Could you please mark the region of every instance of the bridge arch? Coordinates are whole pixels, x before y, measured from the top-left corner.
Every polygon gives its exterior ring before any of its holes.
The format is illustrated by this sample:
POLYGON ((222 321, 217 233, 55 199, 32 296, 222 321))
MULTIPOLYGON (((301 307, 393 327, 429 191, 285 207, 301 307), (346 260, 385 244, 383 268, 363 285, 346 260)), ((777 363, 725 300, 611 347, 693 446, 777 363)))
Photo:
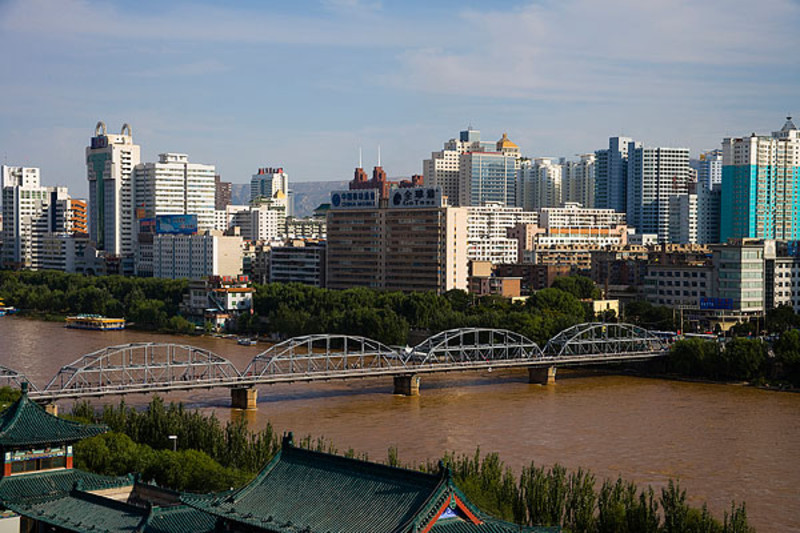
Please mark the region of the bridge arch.
POLYGON ((668 350, 668 345, 664 340, 654 335, 648 330, 635 325, 624 323, 608 323, 592 322, 579 324, 563 330, 549 341, 545 347, 544 354, 549 357, 616 355, 624 354, 649 353, 668 350))
POLYGON ((339 334, 316 334, 292 338, 275 345, 254 357, 242 375, 244 380, 255 380, 269 376, 286 375, 334 374, 346 371, 355 374, 360 370, 371 371, 378 369, 397 369, 405 366, 402 357, 393 349, 377 341, 364 337, 339 334))
POLYGON ((241 374, 230 361, 208 350, 192 346, 166 343, 132 343, 123 345, 110 346, 85 355, 72 363, 62 367, 45 388, 43 392, 103 392, 112 393, 135 392, 148 392, 162 388, 167 389, 172 385, 189 382, 212 385, 221 382, 235 381, 241 374))
POLYGON ((449 363, 482 362, 497 360, 502 361, 542 358, 542 351, 535 342, 520 334, 505 329, 475 328, 461 328, 444 331, 430 337, 412 349, 406 356, 408 361, 412 361, 417 365, 449 363))
POLYGON ((38 390, 34 384, 23 374, 6 366, 0 365, 0 383, 7 386, 14 386, 14 388, 22 388, 22 383, 28 383, 28 390, 34 392, 38 390))

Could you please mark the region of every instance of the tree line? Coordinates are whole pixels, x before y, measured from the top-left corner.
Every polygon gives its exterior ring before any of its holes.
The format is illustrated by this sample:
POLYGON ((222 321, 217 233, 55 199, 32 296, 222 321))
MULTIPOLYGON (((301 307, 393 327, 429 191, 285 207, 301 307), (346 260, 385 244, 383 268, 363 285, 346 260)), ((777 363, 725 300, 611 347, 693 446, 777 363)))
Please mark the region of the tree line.
MULTIPOLYGON (((552 287, 539 291, 523 303, 496 296, 476 297, 458 289, 440 295, 435 292, 390 292, 361 288, 342 290, 322 289, 300 284, 255 284, 254 313, 241 315, 237 328, 243 333, 271 334, 288 337, 318 333, 336 333, 368 336, 386 344, 400 345, 409 342, 409 334, 414 331, 434 332, 461 327, 481 327, 513 330, 543 344, 558 331, 586 320, 592 314, 581 300, 597 296, 597 290, 590 279, 583 277, 558 278, 552 287)), ((194 333, 195 326, 179 315, 179 305, 188 285, 186 280, 108 276, 95 277, 51 271, 0 271, 0 298, 26 312, 40 316, 88 313, 116 317, 124 317, 138 328, 186 333, 194 333)))
POLYGON ((336 333, 368 336, 385 344, 398 345, 409 343, 410 333, 423 332, 422 336, 449 329, 472 327, 507 329, 517 332, 543 345, 557 332, 591 318, 591 310, 580 300, 591 298, 598 292, 589 278, 575 276, 557 279, 552 287, 538 291, 524 302, 514 302, 507 298, 496 296, 477 297, 460 290, 453 290, 440 294, 433 292, 390 292, 359 288, 344 290, 322 289, 300 284, 278 284, 256 285, 253 318, 240 324, 244 330, 290 337, 318 333, 336 333))
MULTIPOLYGON (((530 463, 516 476, 495 452, 483 455, 477 449, 474 455, 446 454, 441 460, 451 472, 458 487, 485 512, 519 524, 531 525, 560 526, 573 533, 649 532, 748 533, 754 531, 748 524, 745 506, 733 503, 721 520, 713 517, 706 507, 694 508, 687 505, 686 492, 671 481, 657 492, 651 487, 641 488, 621 478, 599 482, 594 475, 583 469, 571 472, 559 465, 547 468, 530 463)), ((155 396, 145 410, 137 410, 122 403, 95 411, 89 403, 77 403, 73 409, 71 419, 107 424, 112 432, 79 442, 75 447, 76 467, 106 475, 122 475, 138 471, 144 480, 177 490, 204 492, 225 490, 245 485, 280 450, 280 438, 271 425, 260 431, 251 431, 243 421, 220 422, 214 415, 207 416, 185 409, 182 404, 167 404, 155 396), (169 435, 177 436, 179 450, 173 451, 169 435)), ((435 473, 439 468, 439 461, 431 461, 418 465, 402 465, 395 448, 390 448, 385 463, 435 473)), ((327 439, 307 437, 299 440, 299 446, 331 453, 339 453, 327 439)), ((343 454, 353 458, 357 453, 350 448, 343 454)), ((358 458, 368 459, 365 453, 358 458)))
POLYGON ((173 280, 157 278, 138 278, 115 275, 98 277, 52 271, 0 271, 0 298, 4 299, 7 305, 13 305, 29 315, 47 318, 60 318, 68 315, 87 314, 97 314, 112 317, 125 318, 141 329, 188 333, 194 332, 194 325, 179 315, 178 308, 188 284, 187 280, 173 280))
POLYGON ((759 338, 736 337, 723 343, 694 338, 678 341, 671 346, 669 356, 666 360, 667 371, 680 375, 722 381, 746 381, 758 383, 784 384, 794 387, 800 387, 800 331, 792 329, 784 332, 771 344, 759 338))

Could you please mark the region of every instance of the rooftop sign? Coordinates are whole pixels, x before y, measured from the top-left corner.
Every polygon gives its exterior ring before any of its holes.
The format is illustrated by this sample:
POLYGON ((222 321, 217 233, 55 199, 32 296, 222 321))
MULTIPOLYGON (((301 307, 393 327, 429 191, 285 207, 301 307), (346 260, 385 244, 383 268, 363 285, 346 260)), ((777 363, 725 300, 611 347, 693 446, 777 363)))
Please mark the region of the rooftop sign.
POLYGON ((379 189, 363 189, 359 190, 331 191, 331 209, 347 209, 370 208, 374 208, 378 207, 379 193, 379 189))

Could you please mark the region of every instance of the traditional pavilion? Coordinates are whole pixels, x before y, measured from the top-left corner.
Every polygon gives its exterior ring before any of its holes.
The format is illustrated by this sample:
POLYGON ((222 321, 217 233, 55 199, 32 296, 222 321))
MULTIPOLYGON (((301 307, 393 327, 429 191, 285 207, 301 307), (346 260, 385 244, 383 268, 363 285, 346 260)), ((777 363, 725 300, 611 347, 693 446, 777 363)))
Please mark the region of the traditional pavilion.
POLYGON ((114 478, 72 468, 72 445, 79 440, 108 431, 106 426, 81 424, 56 417, 28 398, 25 386, 21 398, 0 415, 0 445, 3 455, 3 473, 0 482, 0 533, 66 532, 87 533, 116 532, 175 533, 247 532, 284 533, 506 533, 558 531, 558 528, 525 528, 489 517, 474 506, 454 484, 448 469, 442 467, 437 474, 428 474, 294 447, 291 435, 284 437, 281 450, 251 483, 241 489, 206 495, 180 493, 141 482, 132 475, 114 478))

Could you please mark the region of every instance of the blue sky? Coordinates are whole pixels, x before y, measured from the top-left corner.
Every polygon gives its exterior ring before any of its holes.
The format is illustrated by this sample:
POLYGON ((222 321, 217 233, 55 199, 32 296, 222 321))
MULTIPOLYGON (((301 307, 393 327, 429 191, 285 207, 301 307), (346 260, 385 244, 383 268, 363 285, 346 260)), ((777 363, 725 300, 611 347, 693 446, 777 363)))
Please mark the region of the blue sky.
POLYGON ((800 2, 793 0, 693 0, 546 0, 523 2, 332 0, 285 2, 227 2, 48 0, 0 0, 0 158, 9 164, 41 167, 44 185, 67 184, 75 196, 86 195, 84 149, 99 119, 115 132, 127 121, 148 162, 167 151, 186 152, 194 162, 215 164, 225 180, 244 184, 259 166, 284 166, 293 181, 349 179, 362 146, 365 167, 372 167, 380 143, 383 166, 391 177, 421 172, 421 161, 470 124, 492 141, 506 131, 527 156, 570 156, 604 147, 610 135, 629 135, 649 145, 684 146, 696 152, 717 147, 722 137, 779 130, 787 113, 800 114, 798 102, 800 2))

